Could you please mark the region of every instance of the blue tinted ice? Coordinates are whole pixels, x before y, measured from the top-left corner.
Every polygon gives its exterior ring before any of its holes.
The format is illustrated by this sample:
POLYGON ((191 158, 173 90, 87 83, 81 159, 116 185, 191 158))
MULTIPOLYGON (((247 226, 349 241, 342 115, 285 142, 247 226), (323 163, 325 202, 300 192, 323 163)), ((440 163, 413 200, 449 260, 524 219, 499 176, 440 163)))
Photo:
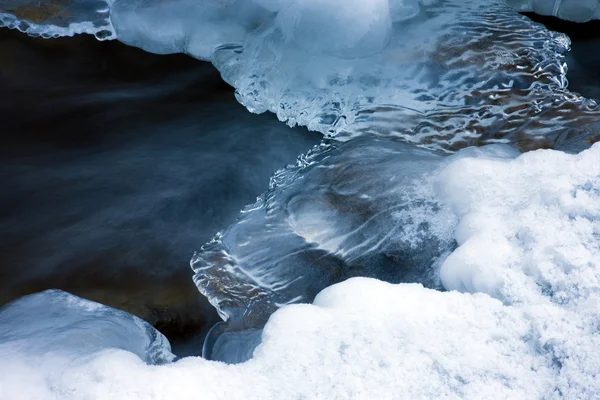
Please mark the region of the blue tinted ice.
POLYGON ((562 19, 578 22, 583 22, 595 19, 600 19, 600 9, 598 0, 506 0, 507 4, 512 5, 517 11, 532 12, 544 15, 550 15, 558 17, 562 19))
MULTIPOLYGON (((329 0, 201 0, 113 0, 108 7, 101 7, 104 20, 108 14, 116 37, 123 42, 157 53, 183 52, 212 62, 221 72, 225 80, 235 87, 238 100, 254 113, 270 111, 291 125, 299 124, 341 140, 366 134, 387 137, 451 152, 472 145, 495 143, 517 143, 521 149, 553 147, 566 136, 575 137, 583 127, 597 119, 598 110, 595 103, 567 91, 566 68, 562 57, 571 44, 566 36, 552 32, 520 15, 502 0, 393 0, 329 0)), ((58 15, 66 22, 83 20, 96 26, 98 5, 95 0, 47 1, 42 8, 16 6, 15 0, 0 0, 0 10, 20 20, 56 27, 58 15)), ((565 0, 554 3, 553 10, 563 12, 595 8, 596 1, 565 0)), ((513 1, 511 5, 521 8, 530 6, 513 1)))
POLYGON ((37 367, 47 369, 54 374, 58 374, 68 365, 106 350, 123 350, 133 353, 149 364, 160 364, 171 361, 174 357, 167 339, 150 325, 144 321, 130 314, 70 294, 59 290, 48 290, 43 292, 26 296, 7 305, 0 309, 0 359, 19 359, 35 367, 38 358, 46 363, 37 367))
POLYGON ((454 241, 451 234, 452 217, 440 210, 438 204, 430 198, 431 192, 427 176, 445 160, 442 156, 401 143, 375 138, 364 138, 341 143, 324 144, 314 149, 295 166, 291 166, 277 173, 271 183, 271 189, 241 213, 237 221, 195 255, 191 265, 196 273, 194 279, 201 292, 207 296, 232 327, 260 327, 274 310, 283 305, 298 302, 310 302, 319 291, 335 283, 354 276, 370 276, 393 282, 419 281, 430 287, 440 288, 438 278, 430 267, 444 253, 452 249, 454 241))
POLYGON ((113 0, 46 0, 42 1, 34 0, 0 0, 0 27, 6 27, 19 30, 33 36, 53 37, 68 36, 85 33, 94 35, 99 39, 114 39, 115 35, 110 19, 110 7, 113 0))

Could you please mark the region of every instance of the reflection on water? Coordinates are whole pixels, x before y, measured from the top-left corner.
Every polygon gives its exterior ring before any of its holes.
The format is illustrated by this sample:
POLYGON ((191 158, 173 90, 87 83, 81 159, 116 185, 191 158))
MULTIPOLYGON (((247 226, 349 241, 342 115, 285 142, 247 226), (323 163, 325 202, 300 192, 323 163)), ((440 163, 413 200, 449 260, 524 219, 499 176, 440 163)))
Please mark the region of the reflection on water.
POLYGON ((0 33, 0 118, 2 122, 0 159, 0 305, 24 294, 55 287, 135 314, 154 324, 177 343, 211 326, 218 317, 193 284, 188 264, 193 252, 222 227, 232 223, 239 210, 266 189, 271 174, 319 141, 320 136, 301 129, 290 129, 270 115, 252 115, 234 101, 233 90, 223 83, 213 67, 182 55, 157 56, 114 42, 98 42, 90 36, 44 41, 2 29, 0 33))

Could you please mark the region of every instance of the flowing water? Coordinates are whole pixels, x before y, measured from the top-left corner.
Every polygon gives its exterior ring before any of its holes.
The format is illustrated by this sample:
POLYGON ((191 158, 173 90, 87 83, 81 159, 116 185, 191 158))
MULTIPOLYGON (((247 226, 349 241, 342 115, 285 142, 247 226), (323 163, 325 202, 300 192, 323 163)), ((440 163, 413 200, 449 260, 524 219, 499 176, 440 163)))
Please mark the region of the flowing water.
MULTIPOLYGON (((231 87, 224 83, 212 66, 182 55, 161 57, 115 42, 99 42, 88 36, 47 40, 29 37, 5 29, 0 32, 1 121, 0 173, 3 189, 0 194, 0 304, 46 289, 57 288, 130 312, 150 322, 177 344, 203 332, 219 319, 214 310, 198 292, 192 281, 188 263, 194 251, 222 227, 232 222, 240 209, 266 189, 272 172, 318 143, 320 136, 302 129, 290 129, 270 115, 253 116, 235 101, 231 87)), ((201 344, 190 352, 200 353, 201 344)))

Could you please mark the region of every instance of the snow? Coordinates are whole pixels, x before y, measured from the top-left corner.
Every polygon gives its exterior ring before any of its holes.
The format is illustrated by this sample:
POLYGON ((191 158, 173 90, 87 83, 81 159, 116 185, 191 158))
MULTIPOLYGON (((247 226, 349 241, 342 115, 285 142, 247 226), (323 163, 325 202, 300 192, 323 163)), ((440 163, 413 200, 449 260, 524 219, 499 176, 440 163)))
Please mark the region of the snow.
MULTIPOLYGON (((30 397, 20 392, 16 398, 43 400, 56 394, 65 399, 95 399, 112 398, 127 399, 208 398, 212 399, 375 398, 385 399, 399 398, 536 398, 548 393, 552 388, 553 369, 547 359, 522 339, 528 333, 528 322, 518 311, 484 295, 436 292, 417 285, 396 285, 358 277, 327 289, 318 296, 313 305, 292 305, 277 312, 265 328, 262 344, 251 361, 237 365, 227 365, 198 358, 183 359, 175 363, 156 367, 147 366, 134 356, 123 351, 106 351, 70 368, 46 385, 41 382, 28 386, 30 397)), ((4 383, 7 379, 4 374, 0 379, 4 383)))

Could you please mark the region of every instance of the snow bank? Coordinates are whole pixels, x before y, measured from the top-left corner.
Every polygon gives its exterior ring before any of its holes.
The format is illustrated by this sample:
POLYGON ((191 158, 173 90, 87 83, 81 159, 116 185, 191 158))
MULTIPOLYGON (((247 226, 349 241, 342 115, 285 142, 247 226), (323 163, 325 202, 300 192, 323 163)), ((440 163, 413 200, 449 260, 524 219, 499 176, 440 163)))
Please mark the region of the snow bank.
POLYGON ((596 398, 600 392, 600 357, 596 350, 600 344, 600 188, 600 143, 577 155, 568 155, 560 152, 543 150, 525 154, 514 160, 489 160, 477 158, 465 158, 449 165, 439 177, 440 195, 460 219, 455 234, 459 247, 442 263, 440 275, 446 289, 466 292, 484 292, 522 310, 532 321, 531 338, 539 342, 538 347, 552 356, 559 371, 559 393, 568 398, 596 398))

